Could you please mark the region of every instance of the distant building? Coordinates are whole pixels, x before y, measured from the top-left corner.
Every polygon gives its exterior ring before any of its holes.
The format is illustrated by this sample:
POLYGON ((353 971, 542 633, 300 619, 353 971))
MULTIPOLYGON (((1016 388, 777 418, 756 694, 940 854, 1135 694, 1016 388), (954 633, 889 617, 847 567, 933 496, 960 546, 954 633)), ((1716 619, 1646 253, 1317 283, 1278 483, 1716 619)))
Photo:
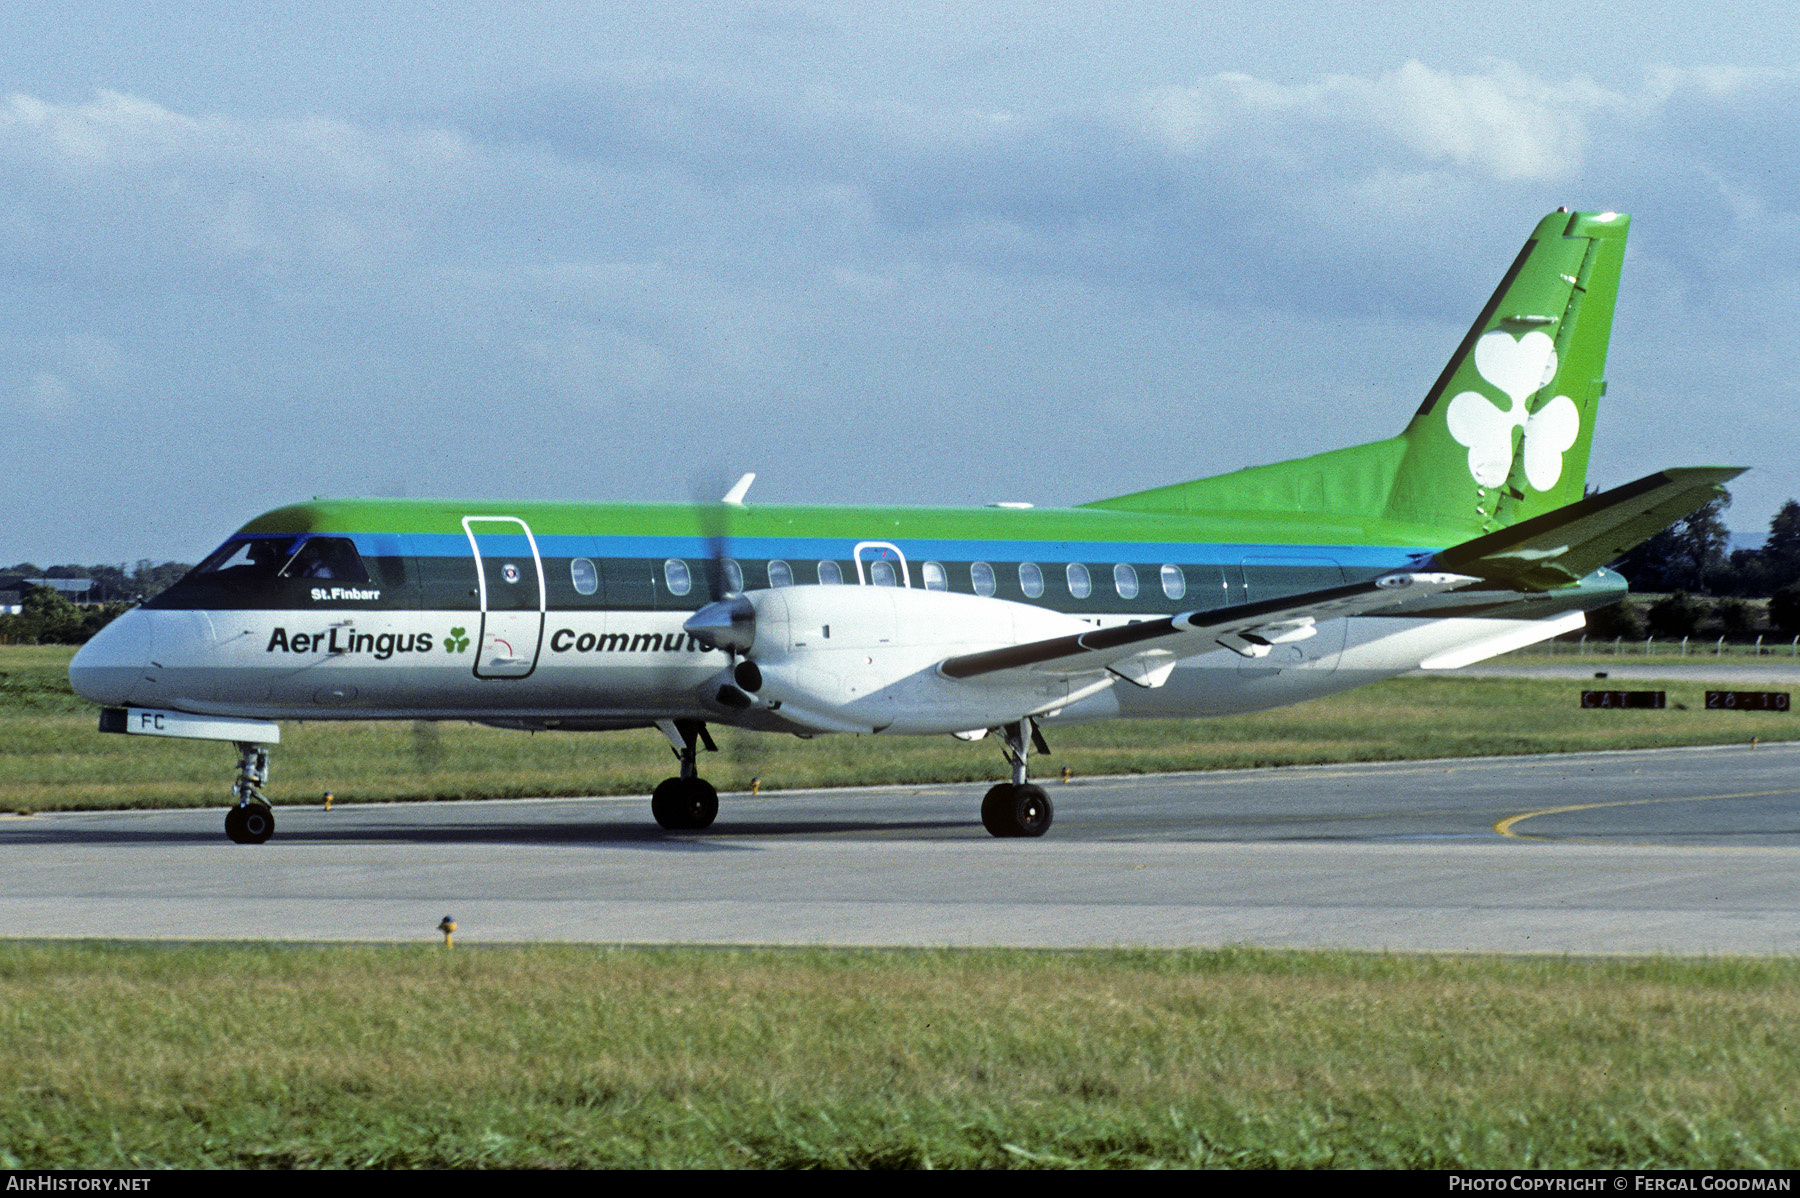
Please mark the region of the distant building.
POLYGON ((0 591, 0 610, 10 601, 9 614, 19 614, 23 588, 29 586, 38 586, 57 591, 66 599, 77 604, 91 603, 91 594, 95 586, 94 580, 86 578, 67 579, 61 578, 12 578, 4 579, 3 585, 9 589, 0 591), (8 595, 13 596, 9 601, 3 597, 8 595))

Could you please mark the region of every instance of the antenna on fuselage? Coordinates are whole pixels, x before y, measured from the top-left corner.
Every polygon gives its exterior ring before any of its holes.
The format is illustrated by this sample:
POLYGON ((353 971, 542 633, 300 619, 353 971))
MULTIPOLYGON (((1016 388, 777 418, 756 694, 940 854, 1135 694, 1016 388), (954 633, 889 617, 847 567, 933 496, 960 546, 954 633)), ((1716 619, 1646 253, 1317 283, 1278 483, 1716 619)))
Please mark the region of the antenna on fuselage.
POLYGON ((740 507, 744 506, 744 499, 756 476, 753 472, 744 474, 727 492, 722 498, 720 502, 724 504, 740 507))

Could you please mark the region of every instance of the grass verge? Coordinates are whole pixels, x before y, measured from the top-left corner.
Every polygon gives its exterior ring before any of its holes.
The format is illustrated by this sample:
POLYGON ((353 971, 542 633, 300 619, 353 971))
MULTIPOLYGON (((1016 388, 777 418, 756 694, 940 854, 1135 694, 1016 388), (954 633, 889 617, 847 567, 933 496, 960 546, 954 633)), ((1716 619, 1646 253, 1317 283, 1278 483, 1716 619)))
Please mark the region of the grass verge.
POLYGON ((1340 953, 919 951, 56 945, 0 944, 0 1167, 304 1166, 968 1167, 1147 1166, 1466 1168, 1788 1168, 1800 1163, 1800 1136, 1792 1080, 1800 1061, 1800 961, 1574 961, 1370 956, 1340 953))

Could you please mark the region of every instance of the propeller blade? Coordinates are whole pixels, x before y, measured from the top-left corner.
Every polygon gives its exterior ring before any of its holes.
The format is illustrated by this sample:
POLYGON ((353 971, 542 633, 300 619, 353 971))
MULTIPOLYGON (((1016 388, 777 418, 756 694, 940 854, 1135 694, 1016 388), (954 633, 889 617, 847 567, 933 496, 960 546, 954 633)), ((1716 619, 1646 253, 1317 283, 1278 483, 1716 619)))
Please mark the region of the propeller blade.
POLYGON ((756 477, 754 473, 745 473, 716 501, 703 499, 701 494, 717 494, 718 486, 695 487, 695 502, 699 525, 708 545, 707 577, 709 598, 715 603, 742 590, 742 574, 734 568, 729 555, 729 527, 731 512, 744 509, 743 498, 756 477))
POLYGON ((708 544, 707 578, 710 602, 684 623, 684 629, 708 648, 725 650, 735 655, 747 654, 755 642, 755 608, 741 593, 743 586, 742 573, 730 559, 729 526, 732 512, 744 510, 743 499, 755 478, 755 473, 745 473, 717 502, 696 502, 699 524, 708 544))

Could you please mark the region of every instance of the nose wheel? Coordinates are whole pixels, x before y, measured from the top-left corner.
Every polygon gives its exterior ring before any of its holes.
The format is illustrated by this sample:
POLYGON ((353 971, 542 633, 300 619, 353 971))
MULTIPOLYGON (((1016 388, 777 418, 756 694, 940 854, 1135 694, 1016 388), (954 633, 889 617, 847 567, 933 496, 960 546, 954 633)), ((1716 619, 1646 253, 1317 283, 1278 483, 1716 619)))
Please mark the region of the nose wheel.
POLYGON ((275 822, 271 807, 260 789, 268 780, 268 751, 263 746, 248 742, 235 742, 239 753, 238 773, 231 792, 234 805, 228 809, 225 819, 225 832, 229 839, 239 844, 261 844, 269 840, 274 832, 275 822))
POLYGON ((229 839, 240 844, 264 844, 273 834, 275 823, 271 807, 265 804, 256 803, 229 808, 225 818, 225 830, 229 839))

